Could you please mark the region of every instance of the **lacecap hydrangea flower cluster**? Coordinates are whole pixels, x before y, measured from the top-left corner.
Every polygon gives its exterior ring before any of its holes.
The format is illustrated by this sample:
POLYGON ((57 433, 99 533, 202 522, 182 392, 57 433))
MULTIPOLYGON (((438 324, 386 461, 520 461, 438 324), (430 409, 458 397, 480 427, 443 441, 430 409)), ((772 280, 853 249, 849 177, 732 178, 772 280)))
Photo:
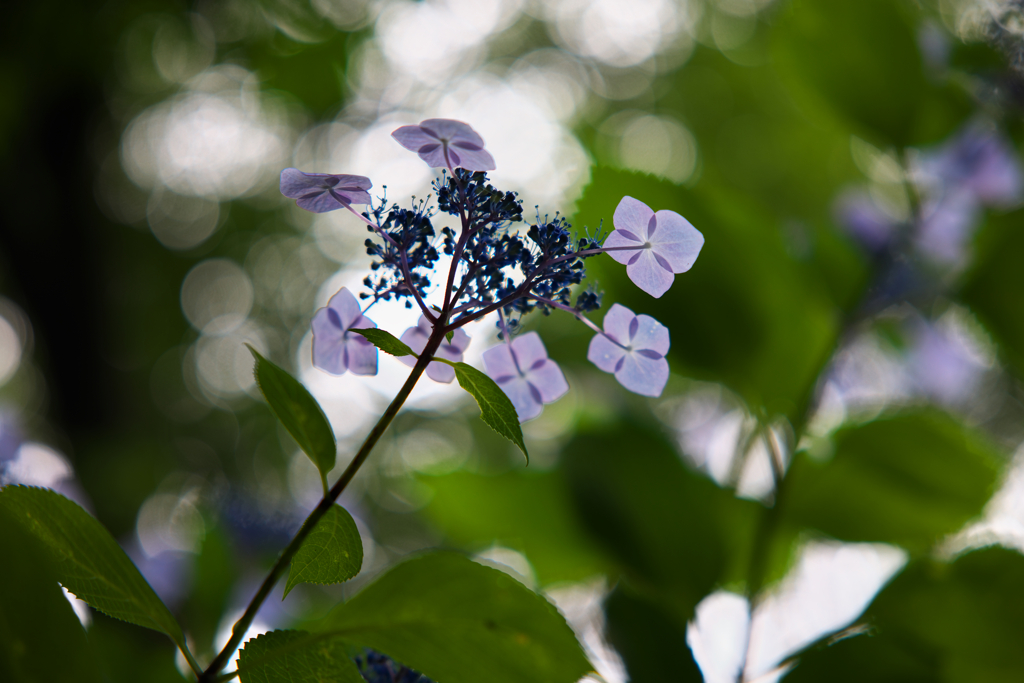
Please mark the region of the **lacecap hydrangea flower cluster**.
MULTIPOLYGON (((496 166, 481 137, 467 124, 448 119, 431 119, 393 131, 393 139, 442 173, 433 183, 436 207, 421 201, 406 209, 370 197, 371 180, 357 175, 306 173, 290 167, 281 173, 281 192, 303 208, 316 214, 345 208, 365 223, 371 235, 364 244, 373 260, 360 297, 369 303, 363 308, 348 288, 341 288, 313 318, 313 366, 331 374, 375 375, 378 367, 378 349, 355 330, 377 327, 366 314, 377 301, 399 299, 420 311, 419 321, 400 336, 413 352, 458 363, 471 341, 463 326, 495 313, 501 343, 483 353, 484 370, 508 395, 521 421, 529 420, 568 391, 568 383, 536 332, 521 333, 522 316, 538 309, 546 314, 557 309, 571 314, 597 332, 589 346, 588 359, 634 393, 659 397, 668 379, 669 329, 654 319, 614 303, 599 327, 585 316, 601 307, 601 295, 590 289, 574 292, 586 277, 585 260, 603 253, 626 266, 628 277, 645 292, 660 298, 671 286, 675 276, 692 268, 705 238, 684 218, 671 210, 654 211, 636 199, 624 196, 613 214, 614 229, 605 237, 574 234, 562 216, 536 218, 536 222, 524 224, 522 205, 515 192, 501 192, 490 184, 486 173, 496 166), (446 273, 435 269, 443 253, 452 260, 446 273), (454 224, 435 229, 435 222, 454 224)), ((434 381, 448 383, 455 377, 451 366, 434 360, 425 373, 434 381)), ((413 365, 416 359, 407 355, 399 359, 413 365)))

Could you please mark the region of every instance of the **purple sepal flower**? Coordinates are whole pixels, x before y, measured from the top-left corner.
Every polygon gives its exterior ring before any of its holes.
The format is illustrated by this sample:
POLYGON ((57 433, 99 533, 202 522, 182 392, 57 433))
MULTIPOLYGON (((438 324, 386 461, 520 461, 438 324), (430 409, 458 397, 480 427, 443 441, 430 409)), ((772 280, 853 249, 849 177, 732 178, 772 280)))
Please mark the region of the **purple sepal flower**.
POLYGON ((367 191, 372 187, 372 182, 366 177, 354 175, 305 173, 293 168, 287 168, 282 171, 280 179, 280 190, 285 196, 295 199, 298 206, 314 213, 322 213, 348 207, 353 204, 367 205, 371 203, 371 197, 367 191))
POLYGON ((554 402, 566 393, 569 387, 564 375, 556 363, 548 358, 546 350, 537 332, 531 332, 515 338, 510 344, 502 344, 484 351, 483 358, 486 372, 502 389, 512 402, 521 422, 537 417, 543 409, 543 405, 554 402))
MULTIPOLYGON (((443 341, 434 356, 454 362, 462 362, 463 354, 471 340, 467 333, 463 329, 458 329, 453 332, 451 342, 443 341)), ((402 335, 400 340, 418 354, 424 349, 432 330, 432 325, 426 317, 421 315, 416 326, 409 328, 402 335)), ((444 363, 433 361, 427 365, 426 373, 429 378, 440 383, 451 383, 455 377, 455 372, 452 367, 444 363)), ((398 359, 410 367, 415 365, 416 359, 411 356, 403 356, 398 359)))
POLYGON ((951 140, 934 151, 922 153, 917 170, 925 184, 938 184, 946 191, 963 188, 971 192, 981 204, 1000 207, 1012 206, 1020 202, 1024 193, 1024 175, 1011 142, 997 132, 980 121, 968 125, 951 140))
POLYGON ((356 299, 347 288, 341 288, 329 301, 327 306, 318 310, 312 319, 313 343, 312 348, 313 366, 332 375, 343 375, 347 370, 357 375, 376 375, 378 367, 378 349, 361 335, 349 330, 354 329, 376 328, 376 324, 364 315, 356 299))
POLYGON ((859 242, 866 248, 872 251, 879 251, 888 246, 897 232, 898 222, 883 211, 866 191, 852 188, 843 192, 837 200, 834 207, 834 215, 837 222, 842 226, 859 242))
POLYGON ((668 379, 669 367, 665 355, 670 348, 669 329, 648 315, 636 315, 630 310, 618 304, 613 304, 603 320, 604 334, 598 334, 592 339, 588 351, 588 359, 603 371, 613 373, 620 384, 629 390, 642 395, 654 397, 660 396, 668 379))
POLYGON ((695 261, 704 243, 703 235, 678 213, 669 210, 653 211, 645 204, 627 195, 620 202, 613 215, 614 230, 603 243, 602 247, 632 247, 636 248, 606 252, 615 260, 626 265, 629 278, 644 291, 658 299, 670 288, 674 280, 674 275, 688 271, 695 261))
POLYGON ((963 265, 973 231, 980 219, 982 208, 974 194, 964 188, 949 192, 936 201, 931 199, 922 206, 920 226, 915 241, 919 250, 933 261, 949 266, 963 265))
POLYGON ((452 169, 459 167, 472 171, 487 171, 495 169, 494 159, 484 148, 483 139, 468 125, 459 121, 448 119, 428 119, 417 125, 402 126, 392 133, 392 137, 408 150, 416 152, 430 167, 452 169))

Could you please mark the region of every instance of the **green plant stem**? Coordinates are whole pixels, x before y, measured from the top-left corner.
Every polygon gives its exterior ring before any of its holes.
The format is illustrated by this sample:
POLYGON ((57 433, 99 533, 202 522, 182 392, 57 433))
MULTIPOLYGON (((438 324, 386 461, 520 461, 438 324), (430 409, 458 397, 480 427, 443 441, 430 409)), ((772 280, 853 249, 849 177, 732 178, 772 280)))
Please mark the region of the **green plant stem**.
POLYGON ((198 678, 199 683, 212 683, 219 680, 219 672, 227 663, 230 656, 237 648, 260 608, 278 580, 282 577, 292 558, 299 549, 307 536, 340 496, 398 413, 444 338, 444 325, 437 325, 403 386, 368 435, 354 458, 337 481, 306 519, 302 526, 280 555, 243 614, 233 627, 231 638, 206 669, 198 678))

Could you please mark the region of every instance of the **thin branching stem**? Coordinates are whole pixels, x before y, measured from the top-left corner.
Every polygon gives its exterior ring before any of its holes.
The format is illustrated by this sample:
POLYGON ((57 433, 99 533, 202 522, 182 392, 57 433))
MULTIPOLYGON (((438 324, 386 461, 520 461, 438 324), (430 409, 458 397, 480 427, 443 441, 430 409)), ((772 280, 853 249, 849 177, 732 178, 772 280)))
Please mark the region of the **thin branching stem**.
POLYGON ((320 519, 326 514, 350 482, 398 413, 444 338, 444 325, 437 325, 403 386, 366 438, 353 460, 306 520, 288 545, 282 552, 243 614, 233 627, 231 638, 203 673, 198 677, 199 683, 213 683, 220 679, 219 673, 227 663, 231 655, 237 648, 260 608, 278 580, 282 577, 292 558, 320 519))

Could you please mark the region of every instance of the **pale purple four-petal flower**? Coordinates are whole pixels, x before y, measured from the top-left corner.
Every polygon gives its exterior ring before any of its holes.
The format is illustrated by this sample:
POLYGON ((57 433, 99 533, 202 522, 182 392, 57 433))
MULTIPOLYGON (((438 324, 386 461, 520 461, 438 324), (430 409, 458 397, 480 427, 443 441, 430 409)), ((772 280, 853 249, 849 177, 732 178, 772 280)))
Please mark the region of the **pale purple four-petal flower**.
MULTIPOLYGON (((454 331, 450 343, 446 338, 435 353, 434 357, 441 358, 454 362, 462 362, 463 354, 471 340, 467 333, 460 328, 454 331)), ((399 339, 418 354, 424 349, 431 333, 432 327, 431 322, 421 315, 417 325, 406 330, 399 339)), ((451 383, 455 376, 455 372, 453 368, 445 363, 433 361, 427 365, 426 373, 429 378, 440 383, 451 383)), ((398 359, 410 366, 415 365, 416 359, 410 356, 403 356, 398 359)))
POLYGON ((540 414, 545 404, 554 402, 568 391, 568 384, 562 372, 556 363, 548 358, 546 350, 537 332, 531 332, 515 338, 510 344, 499 345, 484 352, 483 359, 486 373, 493 379, 512 401, 521 422, 534 418, 540 414))
POLYGON ((431 167, 452 169, 459 167, 472 171, 486 171, 496 169, 494 159, 484 148, 483 139, 468 125, 459 121, 448 119, 427 119, 416 125, 403 126, 392 132, 392 137, 407 149, 415 152, 431 167))
POLYGON ((364 315, 356 299, 347 288, 341 288, 329 301, 327 306, 318 310, 312 319, 313 341, 313 366, 334 375, 343 375, 347 370, 357 375, 376 375, 378 366, 378 349, 362 336, 349 330, 356 329, 375 328, 376 324, 364 315))
POLYGON ((371 197, 367 191, 372 187, 372 182, 366 177, 354 175, 305 173, 294 168, 288 168, 282 171, 280 179, 280 190, 285 196, 295 199, 298 206, 314 213, 322 213, 348 207, 353 204, 367 205, 371 203, 371 197))
POLYGON ((669 375, 669 367, 665 355, 670 348, 669 330, 649 315, 636 315, 630 310, 618 304, 613 304, 604 318, 603 325, 604 333, 596 335, 591 341, 588 351, 588 359, 605 372, 613 373, 620 384, 629 390, 642 395, 656 397, 661 395, 669 375))
POLYGON ((603 248, 616 247, 635 247, 631 249, 614 250, 606 252, 615 260, 627 265, 627 274, 638 287, 655 297, 661 297, 672 285, 675 274, 686 272, 691 268, 704 243, 703 235, 678 213, 669 210, 653 211, 645 204, 627 195, 620 201, 613 215, 613 223, 615 228, 602 244, 603 248))

